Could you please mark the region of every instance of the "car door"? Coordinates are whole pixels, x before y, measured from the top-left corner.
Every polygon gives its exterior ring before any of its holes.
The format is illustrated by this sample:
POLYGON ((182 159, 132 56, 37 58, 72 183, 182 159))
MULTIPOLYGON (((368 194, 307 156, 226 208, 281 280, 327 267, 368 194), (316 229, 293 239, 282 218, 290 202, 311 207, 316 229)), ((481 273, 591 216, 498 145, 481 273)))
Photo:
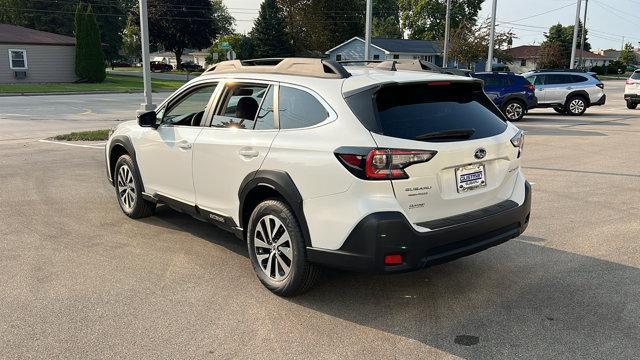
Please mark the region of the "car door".
POLYGON ((545 102, 549 103, 560 104, 565 104, 567 94, 570 92, 570 88, 572 84, 571 74, 550 74, 546 76, 546 83, 547 87, 545 96, 545 102))
POLYGON ((156 131, 148 131, 141 137, 140 142, 136 148, 136 155, 143 178, 146 193, 163 196, 191 205, 195 205, 195 193, 193 183, 192 167, 193 145, 198 135, 202 131, 203 119, 218 83, 204 82, 195 85, 175 95, 159 108, 157 112, 160 123, 156 131))
POLYGON ((495 103, 499 106, 501 88, 498 77, 496 75, 488 74, 486 75, 482 75, 481 79, 484 80, 484 90, 488 97, 495 103))
POLYGON ((530 76, 526 79, 535 86, 535 95, 538 101, 538 103, 542 104, 547 103, 546 99, 546 95, 548 87, 546 84, 546 79, 547 75, 539 74, 530 76))
POLYGON ((194 182, 197 206, 212 219, 222 222, 231 217, 238 225, 239 217, 237 211, 239 207, 238 191, 241 184, 246 177, 260 168, 278 131, 276 116, 277 112, 275 98, 278 87, 277 83, 257 82, 228 81, 224 86, 218 98, 215 109, 209 117, 207 125, 197 139, 194 148, 194 182))

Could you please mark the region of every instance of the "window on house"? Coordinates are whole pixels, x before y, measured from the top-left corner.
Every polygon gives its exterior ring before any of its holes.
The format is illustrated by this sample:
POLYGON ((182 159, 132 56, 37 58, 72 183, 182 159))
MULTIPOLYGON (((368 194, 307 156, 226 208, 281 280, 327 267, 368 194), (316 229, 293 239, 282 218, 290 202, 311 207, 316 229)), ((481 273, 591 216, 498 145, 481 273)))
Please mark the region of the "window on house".
POLYGON ((520 66, 526 66, 527 64, 527 63, 526 59, 521 59, 520 64, 520 66))
POLYGON ((27 69, 27 61, 26 50, 18 49, 9 49, 9 58, 10 68, 13 70, 22 70, 27 69))
POLYGON ((399 54, 394 54, 393 57, 393 59, 399 59, 399 54))
POLYGON ((336 57, 336 61, 340 61, 342 60, 342 56, 341 54, 337 54, 336 57))
POLYGON ((374 54, 373 56, 373 60, 379 60, 380 58, 381 57, 377 54, 374 54))

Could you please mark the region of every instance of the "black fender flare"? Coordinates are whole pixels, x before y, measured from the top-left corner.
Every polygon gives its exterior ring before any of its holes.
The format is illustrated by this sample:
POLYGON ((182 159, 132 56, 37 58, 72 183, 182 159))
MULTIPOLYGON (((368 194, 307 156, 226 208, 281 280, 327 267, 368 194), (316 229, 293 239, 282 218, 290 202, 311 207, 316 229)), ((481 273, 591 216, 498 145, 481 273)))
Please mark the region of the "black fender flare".
POLYGON ((239 198, 239 226, 243 226, 247 219, 243 219, 245 201, 250 192, 255 189, 261 187, 266 187, 280 194, 289 205, 296 216, 300 226, 307 247, 311 246, 310 234, 303 209, 303 199, 298 189, 293 180, 287 172, 274 170, 258 170, 248 174, 243 180, 240 186, 238 194, 239 198))
POLYGON ((587 107, 590 106, 590 97, 588 93, 584 90, 576 90, 574 91, 573 91, 567 95, 565 101, 565 105, 566 105, 569 99, 574 96, 579 96, 585 99, 587 107))
MULTIPOLYGON (((115 135, 111 140, 109 144, 109 148, 106 154, 106 158, 107 166, 109 170, 109 180, 111 184, 115 186, 113 181, 114 173, 113 175, 115 164, 111 164, 111 157, 113 150, 116 146, 120 146, 124 148, 131 157, 138 172, 140 174, 139 168, 138 168, 135 149, 130 138, 125 135, 115 135)), ((144 184, 141 184, 143 189, 144 192, 144 184)))

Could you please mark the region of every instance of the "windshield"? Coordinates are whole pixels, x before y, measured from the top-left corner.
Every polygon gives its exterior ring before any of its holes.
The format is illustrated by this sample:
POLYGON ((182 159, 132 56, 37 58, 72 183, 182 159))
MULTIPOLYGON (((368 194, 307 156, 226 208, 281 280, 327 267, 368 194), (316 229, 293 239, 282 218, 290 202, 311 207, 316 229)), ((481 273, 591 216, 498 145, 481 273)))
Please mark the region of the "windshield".
MULTIPOLYGON (((347 100, 356 115, 370 131, 389 136, 406 139, 429 141, 449 141, 470 140, 494 136, 503 132, 507 126, 501 114, 484 94, 477 83, 419 83, 406 85, 392 85, 381 88, 374 96, 373 111, 367 111, 366 106, 354 99, 348 98, 347 100), (375 121, 371 121, 371 116, 375 117, 375 121)), ((371 99, 371 95, 361 93, 353 96, 360 96, 371 99)))

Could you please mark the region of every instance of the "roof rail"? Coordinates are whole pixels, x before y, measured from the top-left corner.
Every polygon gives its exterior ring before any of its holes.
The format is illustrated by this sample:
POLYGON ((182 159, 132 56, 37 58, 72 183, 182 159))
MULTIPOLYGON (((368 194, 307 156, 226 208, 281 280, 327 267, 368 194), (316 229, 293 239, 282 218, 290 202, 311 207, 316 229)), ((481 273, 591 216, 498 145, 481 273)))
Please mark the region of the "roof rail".
POLYGON ((216 74, 223 73, 265 73, 289 75, 297 75, 323 78, 340 79, 348 77, 352 75, 340 64, 334 61, 316 58, 264 58, 264 59, 238 60, 233 60, 223 61, 209 67, 204 73, 207 74, 212 73, 216 74))
POLYGON ((417 59, 415 60, 403 60, 396 59, 392 60, 345 60, 339 61, 340 64, 351 63, 363 63, 370 67, 382 70, 394 71, 401 70, 424 71, 441 72, 441 68, 435 64, 422 60, 417 59))
POLYGON ((586 71, 582 69, 538 69, 533 71, 534 72, 572 72, 585 73, 586 71))

